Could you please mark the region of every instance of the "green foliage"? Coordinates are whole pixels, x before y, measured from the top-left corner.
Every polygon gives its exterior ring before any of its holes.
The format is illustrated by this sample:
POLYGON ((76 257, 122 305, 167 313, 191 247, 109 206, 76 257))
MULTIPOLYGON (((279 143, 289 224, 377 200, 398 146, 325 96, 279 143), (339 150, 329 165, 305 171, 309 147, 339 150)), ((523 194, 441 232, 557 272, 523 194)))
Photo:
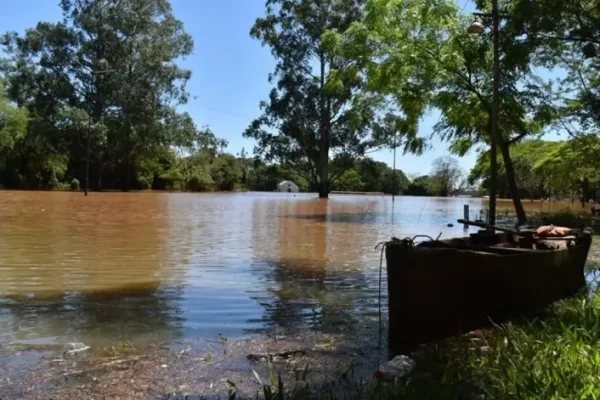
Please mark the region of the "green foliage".
POLYGON ((76 179, 78 178, 73 178, 70 183, 70 189, 73 190, 80 190, 80 184, 79 180, 76 179))
POLYGON ((451 157, 440 157, 433 160, 432 171, 429 179, 430 189, 433 195, 445 197, 455 194, 460 189, 463 184, 462 179, 462 171, 457 160, 451 157))
POLYGON ((373 159, 367 157, 356 160, 350 160, 341 157, 332 159, 331 166, 331 170, 332 174, 331 178, 333 190, 346 191, 353 191, 376 192, 391 194, 400 194, 405 190, 409 183, 408 177, 401 171, 397 169, 395 179, 393 171, 386 163, 374 161, 373 159))
POLYGON ((597 161, 600 154, 600 138, 595 135, 584 135, 561 143, 557 143, 553 150, 548 152, 538 159, 534 167, 536 171, 544 171, 551 179, 547 186, 551 183, 553 191, 566 195, 576 193, 581 196, 584 202, 591 198, 597 198, 597 190, 600 185, 600 172, 596 167, 597 161))
POLYGON ((462 379, 472 379, 478 382, 479 391, 489 398, 540 398, 551 399, 574 398, 593 398, 597 390, 597 376, 600 369, 600 350, 597 346, 599 338, 598 320, 600 322, 600 296, 596 295, 591 298, 583 297, 563 302, 556 307, 552 316, 543 319, 518 325, 509 324, 495 330, 491 338, 486 341, 486 351, 465 351, 462 357, 455 351, 445 356, 458 357, 453 362, 462 379))
POLYGON ((564 73, 556 79, 545 97, 549 109, 554 118, 558 118, 557 125, 559 129, 568 131, 571 136, 577 136, 581 134, 597 134, 597 127, 600 120, 600 83, 598 79, 600 71, 600 62, 598 48, 600 33, 598 0, 573 0, 569 1, 551 0, 542 0, 534 2, 527 0, 514 0, 510 20, 506 27, 508 33, 515 36, 527 35, 528 39, 524 45, 524 59, 534 65, 550 69, 562 69, 564 73))
POLYGON ((171 159, 164 162, 171 167, 167 171, 160 175, 154 184, 155 188, 171 190, 186 190, 198 192, 212 191, 215 190, 230 191, 237 188, 241 181, 244 160, 240 160, 233 156, 228 154, 222 154, 216 155, 214 151, 208 150, 202 150, 187 156, 170 155, 171 159))
POLYGON ((362 191, 364 186, 363 182, 359 173, 356 169, 352 168, 347 170, 333 183, 332 188, 339 191, 362 191))
POLYGON ((242 176, 242 169, 240 164, 234 156, 227 154, 220 154, 214 161, 210 168, 212 179, 215 185, 218 190, 233 190, 240 181, 242 176))
POLYGON ((427 175, 423 175, 425 176, 420 176, 412 180, 408 186, 405 194, 412 196, 433 196, 433 185, 432 178, 427 175))
MULTIPOLYGON (((521 196, 532 199, 536 199, 549 197, 551 190, 553 195, 569 196, 570 189, 558 180, 558 175, 546 166, 542 166, 543 160, 547 159, 558 148, 562 146, 562 142, 552 142, 535 139, 531 139, 514 145, 511 151, 511 155, 516 176, 516 182, 521 196)), ((480 154, 475 165, 471 171, 468 179, 471 185, 479 181, 484 188, 489 188, 490 166, 489 153, 485 152, 480 154)), ((511 191, 507 183, 504 159, 497 159, 498 171, 497 191, 501 197, 511 197, 511 191)))
POLYGON ((392 169, 388 167, 384 174, 381 178, 379 183, 381 188, 379 191, 384 193, 389 194, 399 195, 404 193, 409 185, 410 181, 403 171, 399 170, 396 170, 395 175, 392 169))
MULTIPOLYGON (((514 146, 512 150, 512 157, 517 179, 518 188, 522 196, 532 199, 549 198, 578 198, 586 201, 598 197, 597 193, 600 188, 600 174, 596 166, 600 149, 600 139, 594 135, 585 135, 567 141, 555 142, 539 140, 526 140, 514 146)), ((490 171, 488 153, 481 153, 469 176, 469 183, 480 182, 483 187, 488 187, 490 171)), ((508 197, 512 194, 506 182, 506 175, 503 160, 498 161, 499 168, 498 194, 503 197, 508 197)))
POLYGON ((308 181, 303 174, 287 164, 280 165, 276 164, 265 164, 259 159, 254 159, 250 160, 246 160, 246 183, 248 190, 259 191, 277 191, 277 186, 281 181, 288 180, 293 181, 299 188, 300 192, 305 192, 309 190, 310 186, 308 181))
MULTIPOLYGON (((358 158, 370 147, 384 146, 391 129, 386 130, 387 134, 377 133, 376 128, 380 125, 390 128, 390 124, 379 119, 382 115, 383 97, 367 90, 364 68, 346 50, 337 46, 337 37, 331 33, 346 31, 361 21, 363 16, 363 0, 268 0, 266 17, 257 19, 250 34, 270 48, 276 60, 276 67, 269 80, 275 87, 271 92, 268 101, 261 104, 264 114, 249 126, 244 135, 257 141, 254 153, 268 162, 279 162, 304 172, 312 187, 318 187, 321 198, 329 193, 331 175, 329 169, 330 154, 334 153, 335 157, 358 158)), ((414 134, 418 117, 412 114, 403 125, 414 134)), ((420 101, 416 100, 409 103, 414 107, 420 101)))
MULTIPOLYGON (((436 107, 442 114, 435 128, 435 133, 450 143, 450 151, 463 156, 475 146, 488 145, 490 141, 492 106, 492 48, 490 35, 473 36, 467 33, 467 26, 472 23, 472 15, 462 16, 455 1, 402 0, 369 0, 365 6, 365 18, 359 23, 354 24, 344 32, 329 32, 326 42, 364 68, 368 90, 386 97, 396 110, 401 110, 401 120, 411 126, 414 118, 419 118, 427 107, 436 107)), ((545 95, 550 87, 538 77, 529 63, 528 50, 519 36, 501 32, 502 51, 500 111, 500 135, 498 142, 507 170, 507 181, 513 189, 513 199, 521 220, 526 218, 519 198, 515 176, 510 158, 510 146, 525 137, 539 134, 557 117, 549 106, 545 95)), ((444 195, 448 190, 442 187, 437 191, 444 195)), ((414 133, 405 129, 403 133, 414 133)), ((482 2, 481 7, 488 6, 482 2)))
POLYGON ((210 191, 214 187, 214 183, 213 179, 211 175, 208 170, 202 167, 198 167, 193 170, 190 177, 187 182, 187 189, 191 191, 202 192, 206 191, 210 191))
POLYGON ((169 185, 185 188, 185 181, 172 170, 176 163, 167 154, 175 148, 180 157, 205 149, 216 149, 218 141, 208 129, 198 130, 189 115, 175 110, 178 105, 186 102, 188 97, 185 87, 191 72, 178 67, 179 60, 192 53, 193 41, 173 14, 169 0, 65 0, 60 3, 64 19, 57 23, 41 22, 21 35, 9 32, 3 36, 1 42, 6 59, 1 66, 8 99, 18 107, 0 97, 0 182, 7 187, 22 188, 56 188, 64 177, 75 177, 80 181, 85 180, 86 151, 88 138, 91 152, 90 177, 92 188, 145 189, 160 186, 160 176, 168 177, 169 185))
POLYGON ((4 158, 9 152, 13 150, 16 144, 25 137, 27 131, 28 121, 28 115, 27 110, 13 106, 5 96, 3 86, 0 84, 0 167, 1 169, 4 163, 4 158))
POLYGON ((176 168, 171 168, 160 176, 161 180, 165 181, 165 185, 167 190, 181 190, 185 188, 185 178, 182 172, 176 168))
POLYGON ((535 226, 550 225, 562 226, 577 229, 581 229, 587 226, 593 225, 596 223, 588 211, 584 213, 574 211, 570 209, 564 209, 564 210, 545 212, 547 211, 537 211, 532 215, 531 220, 535 226))

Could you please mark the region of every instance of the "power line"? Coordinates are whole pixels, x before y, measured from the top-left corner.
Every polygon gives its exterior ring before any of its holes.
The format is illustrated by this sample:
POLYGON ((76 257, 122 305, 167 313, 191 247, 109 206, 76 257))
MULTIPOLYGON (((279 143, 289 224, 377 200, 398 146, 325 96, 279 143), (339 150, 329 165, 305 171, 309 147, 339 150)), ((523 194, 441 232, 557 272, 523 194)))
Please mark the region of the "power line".
POLYGON ((257 117, 250 117, 250 116, 237 113, 229 111, 218 109, 217 108, 200 105, 197 107, 215 112, 224 114, 239 118, 248 119, 253 119, 257 117))
POLYGON ((460 12, 460 14, 462 14, 467 6, 469 4, 470 0, 465 0, 464 4, 460 12))

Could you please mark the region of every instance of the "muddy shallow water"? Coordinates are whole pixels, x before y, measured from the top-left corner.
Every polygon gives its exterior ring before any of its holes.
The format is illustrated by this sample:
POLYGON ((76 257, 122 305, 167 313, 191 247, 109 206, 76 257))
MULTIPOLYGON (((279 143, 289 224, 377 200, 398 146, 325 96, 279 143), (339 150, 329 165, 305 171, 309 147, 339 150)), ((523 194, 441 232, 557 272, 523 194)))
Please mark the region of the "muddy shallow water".
MULTIPOLYGON (((35 369, 59 355, 65 343, 80 342, 101 353, 125 347, 140 349, 174 345, 190 348, 189 352, 206 352, 202 339, 243 339, 264 340, 271 337, 298 335, 341 335, 345 343, 355 342, 354 348, 372 348, 378 336, 378 284, 380 256, 374 245, 391 238, 423 234, 446 237, 465 235, 463 227, 454 221, 463 216, 463 205, 469 203, 473 217, 485 207, 483 199, 395 198, 379 196, 334 196, 328 201, 316 199, 314 195, 261 193, 216 194, 120 193, 93 193, 87 198, 79 193, 0 192, 0 351, 12 371, 35 369)), ((525 203, 527 208, 564 208, 564 204, 525 203)), ((595 245, 588 263, 594 268, 600 248, 595 245)), ((500 203, 500 209, 511 207, 510 203, 500 203)), ((381 304, 385 316, 385 295, 381 304)), ((0 381, 0 388, 11 384, 0 381)))
MULTIPOLYGON (((103 345, 125 340, 143 344, 222 335, 235 339, 268 332, 301 329, 332 333, 369 334, 378 313, 378 274, 380 253, 374 249, 376 244, 393 236, 402 237, 423 234, 447 237, 464 235, 463 227, 454 221, 463 214, 463 204, 469 204, 474 217, 485 205, 482 199, 447 199, 400 197, 393 204, 390 196, 334 196, 328 201, 316 199, 314 195, 247 193, 241 194, 93 193, 87 198, 80 193, 0 192, 0 343, 62 344, 70 342, 103 345)), ((565 207, 560 203, 553 205, 527 202, 526 207, 565 207)), ((500 208, 509 208, 511 203, 501 203, 500 208)))
MULTIPOLYGON (((331 332, 359 331, 369 326, 377 313, 379 252, 374 250, 376 244, 391 237, 423 234, 463 235, 462 227, 448 228, 447 224, 462 216, 463 199, 398 198, 393 206, 390 197, 334 196, 328 201, 317 200, 313 195, 241 194, 94 193, 86 198, 79 193, 0 192, 0 342, 51 343, 80 342, 100 345, 120 340, 142 343, 224 335, 239 338, 272 330, 303 329, 331 332)), ((482 207, 481 200, 468 200, 475 212, 482 207)))

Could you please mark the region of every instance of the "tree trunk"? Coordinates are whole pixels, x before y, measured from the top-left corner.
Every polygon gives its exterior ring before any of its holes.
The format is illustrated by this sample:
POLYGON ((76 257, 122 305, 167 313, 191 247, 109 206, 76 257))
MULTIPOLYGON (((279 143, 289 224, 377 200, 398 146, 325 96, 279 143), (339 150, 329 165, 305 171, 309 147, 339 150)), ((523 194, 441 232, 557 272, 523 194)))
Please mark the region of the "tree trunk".
POLYGON ((522 225, 526 224, 527 220, 524 208, 521 200, 520 195, 516 181, 513 163, 510 157, 509 145, 500 137, 499 143, 505 166, 506 174, 506 178, 508 182, 512 197, 515 210, 517 214, 518 224, 522 225))
POLYGON ((328 198, 329 192, 328 165, 329 161, 328 156, 328 146, 322 146, 320 152, 319 175, 319 198, 328 198), (324 149, 327 148, 327 150, 324 149))
POLYGON ((128 192, 129 192, 130 188, 130 177, 131 163, 130 156, 127 157, 126 166, 126 171, 125 184, 123 190, 123 191, 128 192))
POLYGON ((586 203, 589 197, 589 182, 587 178, 583 180, 581 185, 582 191, 582 196, 581 200, 582 208, 585 208, 586 203))
POLYGON ((103 165, 98 159, 99 166, 98 170, 97 183, 97 189, 98 191, 102 191, 102 179, 103 171, 105 167, 105 165, 103 165))
POLYGON ((328 198, 329 192, 329 178, 328 174, 329 158, 330 136, 330 121, 328 109, 326 106, 325 83, 325 59, 323 53, 320 56, 320 125, 319 129, 320 137, 318 170, 319 178, 319 198, 328 198))

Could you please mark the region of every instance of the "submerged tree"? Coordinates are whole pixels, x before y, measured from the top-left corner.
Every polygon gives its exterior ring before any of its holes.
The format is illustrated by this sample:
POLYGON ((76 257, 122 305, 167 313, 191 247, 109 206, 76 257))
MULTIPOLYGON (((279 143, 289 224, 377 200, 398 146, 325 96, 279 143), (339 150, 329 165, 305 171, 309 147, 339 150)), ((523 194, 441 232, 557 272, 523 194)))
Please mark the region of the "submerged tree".
POLYGON ((244 135, 258 140, 256 152, 270 160, 282 161, 308 169, 312 181, 318 184, 320 197, 327 197, 329 190, 329 156, 332 146, 344 146, 340 139, 346 129, 359 130, 367 124, 369 116, 357 113, 348 108, 354 98, 354 89, 359 82, 341 81, 339 87, 332 87, 326 76, 334 63, 345 64, 345 60, 335 59, 322 48, 321 35, 328 29, 344 29, 362 16, 356 0, 268 0, 266 17, 257 19, 250 34, 270 48, 277 61, 275 71, 269 77, 270 82, 277 86, 271 91, 269 101, 260 104, 264 114, 252 123, 244 135))
POLYGON ((432 165, 432 169, 430 177, 431 189, 435 194, 444 197, 452 195, 460 186, 463 173, 457 160, 451 157, 446 156, 444 157, 439 157, 434 160, 432 165))
MULTIPOLYGON (((388 137, 378 127, 390 127, 392 120, 383 116, 388 115, 383 96, 366 89, 366 75, 361 61, 340 51, 333 37, 323 34, 333 31, 344 32, 363 18, 363 0, 268 0, 266 17, 257 20, 250 34, 269 47, 277 61, 275 70, 268 79, 275 85, 267 102, 262 102, 263 115, 252 123, 243 135, 257 140, 256 152, 268 160, 294 165, 298 170, 306 171, 310 181, 318 186, 320 197, 327 197, 331 182, 344 174, 343 170, 332 172, 330 168, 330 158, 346 159, 349 164, 364 154, 370 147, 387 145, 388 137)), ((415 134, 418 118, 413 117, 404 124, 412 126, 406 129, 415 134)), ((420 147, 417 142, 408 146, 420 147)), ((394 128, 400 125, 396 120, 394 128)))

